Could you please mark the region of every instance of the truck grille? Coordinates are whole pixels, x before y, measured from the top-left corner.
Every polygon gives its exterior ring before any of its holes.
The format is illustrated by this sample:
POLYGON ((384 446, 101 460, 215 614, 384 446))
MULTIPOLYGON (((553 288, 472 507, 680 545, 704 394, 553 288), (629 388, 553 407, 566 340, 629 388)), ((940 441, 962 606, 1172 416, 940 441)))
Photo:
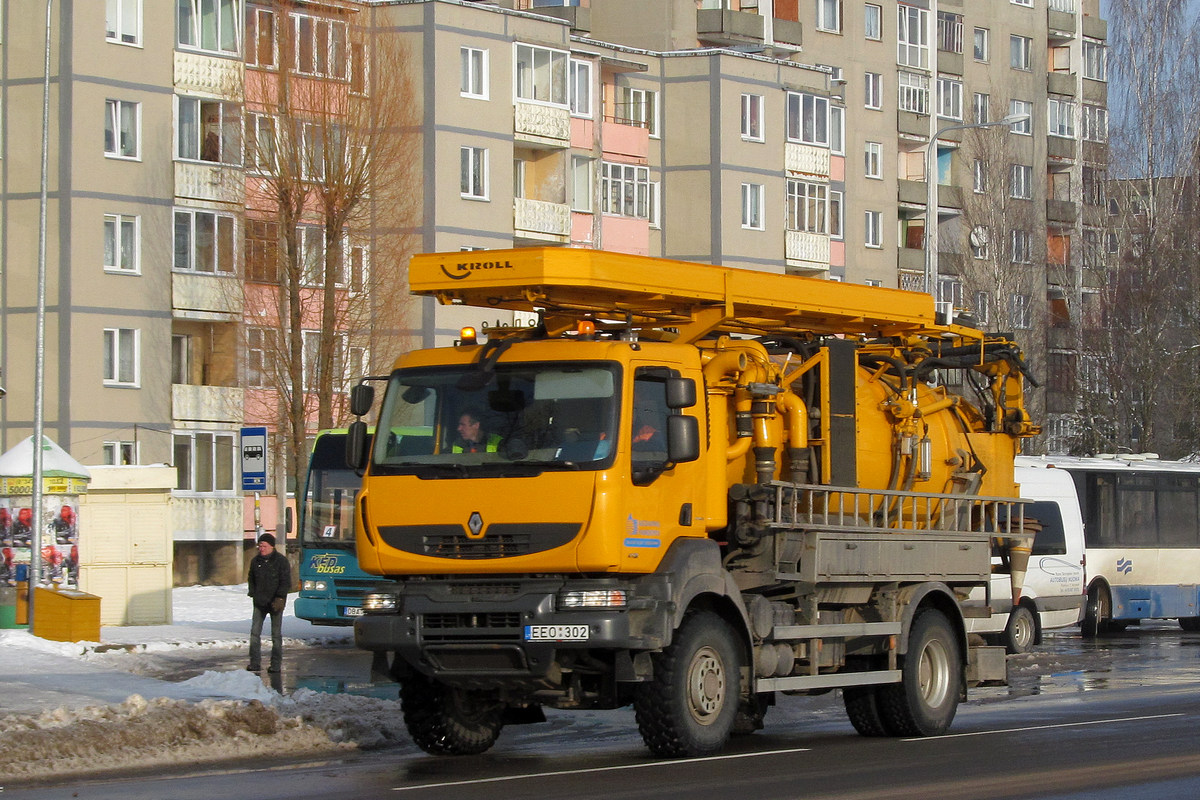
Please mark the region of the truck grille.
POLYGON ((520 640, 522 634, 521 617, 518 612, 491 612, 487 613, 436 613, 426 614, 421 617, 421 636, 427 641, 452 641, 458 638, 470 638, 477 639, 481 633, 490 639, 520 640))
POLYGON ((380 527, 380 536, 386 544, 404 552, 438 558, 470 560, 509 558, 553 549, 568 543, 578 535, 582 525, 571 523, 495 523, 487 526, 481 538, 470 538, 462 525, 401 525, 380 527))

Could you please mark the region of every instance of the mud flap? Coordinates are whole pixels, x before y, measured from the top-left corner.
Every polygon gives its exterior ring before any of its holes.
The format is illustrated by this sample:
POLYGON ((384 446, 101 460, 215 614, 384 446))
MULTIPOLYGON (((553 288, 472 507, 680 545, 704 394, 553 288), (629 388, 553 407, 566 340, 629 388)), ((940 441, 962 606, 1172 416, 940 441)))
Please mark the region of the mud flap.
POLYGON ((969 648, 966 675, 967 686, 990 685, 1005 685, 1007 681, 1007 659, 1004 647, 976 646, 969 648))

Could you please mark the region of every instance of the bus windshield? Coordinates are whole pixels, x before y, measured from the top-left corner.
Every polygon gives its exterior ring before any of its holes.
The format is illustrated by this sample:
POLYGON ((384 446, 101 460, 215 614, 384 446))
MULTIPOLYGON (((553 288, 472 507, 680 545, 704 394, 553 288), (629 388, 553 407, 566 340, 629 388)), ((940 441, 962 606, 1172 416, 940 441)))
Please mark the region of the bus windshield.
POLYGON ((361 486, 361 478, 345 464, 345 434, 327 433, 317 437, 312 454, 302 513, 301 543, 304 548, 345 549, 353 551, 355 544, 354 503, 361 486))
POLYGON ((564 362, 500 364, 486 373, 477 365, 449 368, 399 369, 391 378, 374 439, 372 469, 375 474, 414 474, 429 478, 450 478, 558 470, 599 469, 612 463, 618 404, 619 366, 564 362))

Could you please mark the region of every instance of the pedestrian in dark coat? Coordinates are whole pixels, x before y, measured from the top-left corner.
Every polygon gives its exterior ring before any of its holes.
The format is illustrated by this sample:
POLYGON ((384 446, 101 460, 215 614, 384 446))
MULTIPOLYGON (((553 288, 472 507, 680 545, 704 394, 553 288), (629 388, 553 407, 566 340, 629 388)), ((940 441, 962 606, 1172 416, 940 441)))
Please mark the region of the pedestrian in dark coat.
POLYGON ((248 670, 255 671, 261 670, 261 634, 265 616, 270 614, 272 646, 269 672, 280 673, 282 657, 282 618, 290 583, 290 566, 285 556, 275 550, 275 537, 269 533, 263 533, 258 539, 258 553, 251 561, 248 573, 248 594, 252 599, 253 609, 248 670))

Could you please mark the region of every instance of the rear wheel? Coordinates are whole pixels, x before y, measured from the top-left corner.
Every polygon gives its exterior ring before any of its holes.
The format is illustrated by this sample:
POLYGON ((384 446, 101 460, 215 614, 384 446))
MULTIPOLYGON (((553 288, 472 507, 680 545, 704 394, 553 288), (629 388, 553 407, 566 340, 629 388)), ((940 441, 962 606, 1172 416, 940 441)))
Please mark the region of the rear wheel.
POLYGON ((1187 632, 1200 632, 1200 617, 1179 617, 1179 623, 1182 629, 1187 632))
POLYGON ((946 616, 938 610, 927 609, 918 612, 910 630, 908 649, 903 661, 901 683, 879 686, 876 697, 882 722, 887 732, 894 736, 929 736, 944 733, 949 727, 956 713, 963 676, 963 664, 958 640, 946 616))
POLYGON ((1003 636, 1003 642, 1007 652, 1011 654, 1023 654, 1031 651, 1037 640, 1037 621, 1032 611, 1025 606, 1019 605, 1012 609, 1003 636))
POLYGON ((843 699, 848 718, 855 729, 860 735, 870 737, 879 737, 887 735, 888 731, 878 703, 878 692, 880 687, 873 685, 848 687, 843 689, 843 699))
POLYGON ((1081 633, 1086 638, 1095 638, 1109 631, 1111 627, 1112 602, 1108 590, 1102 586, 1094 586, 1089 590, 1083 619, 1081 623, 1081 633))
POLYGON ((491 692, 471 691, 450 687, 419 675, 403 677, 400 690, 401 705, 405 724, 415 743, 425 752, 435 755, 473 755, 485 752, 496 742, 503 725, 502 718, 503 706, 491 692))
POLYGON ((740 647, 730 626, 716 614, 706 611, 688 612, 670 647, 654 657, 652 680, 638 686, 634 704, 639 731, 648 748, 657 755, 667 757, 683 757, 709 754, 722 749, 732 731, 738 714, 741 666, 740 647))

